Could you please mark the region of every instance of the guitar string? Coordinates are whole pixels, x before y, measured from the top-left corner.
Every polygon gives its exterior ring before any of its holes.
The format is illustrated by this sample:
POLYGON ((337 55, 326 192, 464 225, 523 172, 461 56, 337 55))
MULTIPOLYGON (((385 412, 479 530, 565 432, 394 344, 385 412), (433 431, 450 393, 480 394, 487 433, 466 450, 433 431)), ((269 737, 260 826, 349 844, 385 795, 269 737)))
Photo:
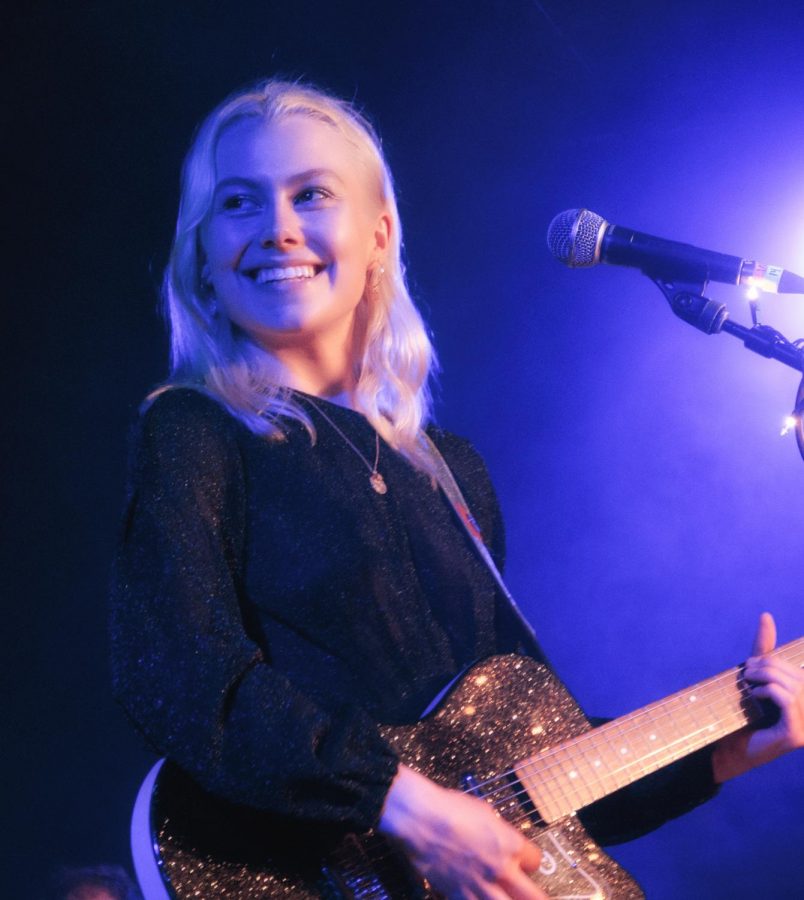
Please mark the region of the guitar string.
MULTIPOLYGON (((735 687, 733 680, 742 667, 735 667, 708 681, 691 687, 687 691, 679 692, 664 700, 631 714, 628 719, 632 721, 649 713, 653 719, 655 713, 670 718, 669 711, 663 708, 688 696, 691 692, 705 687, 708 693, 715 696, 705 698, 711 702, 719 699, 718 695, 725 696, 735 699, 739 696, 741 700, 752 698, 750 688, 740 680, 735 687), (724 680, 729 680, 729 686, 725 691, 721 685, 724 680)), ((496 810, 502 812, 505 806, 509 806, 513 803, 522 811, 517 815, 504 818, 515 827, 532 821, 532 813, 522 808, 519 798, 529 793, 524 787, 516 790, 512 788, 510 777, 516 777, 516 771, 512 769, 494 776, 476 785, 464 793, 474 793, 483 787, 499 783, 492 791, 483 791, 482 798, 496 810), (508 795, 496 800, 489 799, 497 793, 509 788, 508 795)), ((382 865, 386 868, 388 863, 393 863, 393 854, 385 839, 378 835, 382 847, 388 848, 386 852, 377 857, 374 868, 377 875, 382 874, 382 865)), ((787 650, 793 656, 798 644, 804 645, 804 639, 799 639, 772 652, 772 656, 781 656, 786 659, 788 655, 787 650)), ((726 734, 738 729, 745 721, 745 711, 730 710, 730 714, 734 719, 735 728, 722 732, 726 734)), ((618 769, 606 773, 606 777, 610 779, 618 772, 628 770, 648 757, 643 757, 637 760, 630 760, 618 769)), ((538 757, 538 764, 547 757, 556 755, 561 751, 557 748, 553 751, 546 751, 538 757)), ((591 732, 585 732, 563 746, 566 747, 570 744, 580 742, 584 736, 588 736, 591 732)), ((680 741, 687 742, 696 735, 696 731, 673 742, 669 746, 680 741)), ((561 763, 549 763, 544 770, 560 768, 561 763)), ((653 771, 669 763, 664 763, 658 767, 651 764, 649 771, 653 771)), ((702 733, 709 732, 709 725, 698 730, 702 733)), ((667 751, 668 745, 658 748, 656 752, 667 751)), ((630 731, 641 731, 643 728, 631 728, 630 731)), ((533 802, 534 809, 538 815, 538 806, 533 802)), ((671 754, 668 762, 672 762, 675 754, 671 754)), ((622 738, 626 732, 621 732, 618 736, 622 738)), ((532 762, 529 766, 535 766, 537 762, 532 762)), ((372 888, 372 895, 376 896, 376 892, 372 888)), ((628 779, 627 784, 636 779, 628 779)), ((701 746, 712 742, 708 741, 701 746)), ((558 778, 551 779, 557 782, 558 778)), ((542 787, 550 785, 538 785, 542 787)), ((382 890, 381 886, 377 889, 382 890)))
MULTIPOLYGON (((587 781, 570 783, 570 791, 566 790, 567 774, 562 770, 560 778, 546 774, 533 785, 546 795, 541 802, 547 807, 558 804, 562 816, 567 815, 589 804, 611 792, 610 788, 601 792, 587 781), (574 796, 580 803, 571 802, 574 796), (583 792, 587 794, 586 798, 581 797, 583 792)), ((600 779, 601 785, 606 781, 615 785, 615 789, 626 786, 644 775, 649 774, 680 758, 671 752, 666 758, 657 764, 643 765, 648 761, 649 755, 638 760, 632 760, 605 773, 600 779), (619 784, 617 782, 617 775, 624 776, 619 784), (632 775, 636 768, 636 775, 632 775)), ((677 740, 673 744, 683 743, 688 745, 681 756, 685 756, 713 742, 717 737, 709 739, 710 734, 708 726, 700 729, 698 734, 693 734, 677 740), (694 739, 704 734, 708 740, 701 743, 694 739)), ((531 796, 524 784, 521 788, 511 791, 510 796, 516 799, 525 796, 531 796)), ((745 723, 744 717, 735 717, 733 728, 723 732, 719 737, 738 729, 745 723)), ((499 795, 500 787, 493 792, 499 795)), ((496 801, 490 805, 497 807, 496 801)))
MULTIPOLYGON (((644 732, 644 720, 648 718, 657 726, 657 731, 662 725, 660 718, 677 721, 679 709, 667 710, 668 706, 677 705, 697 690, 703 700, 699 709, 721 702, 724 695, 733 701, 752 699, 750 690, 742 681, 737 688, 733 679, 740 670, 737 667, 707 681, 628 716, 630 727, 615 729, 617 739, 620 743, 644 732), (722 683, 728 679, 727 690, 723 690, 722 683)), ((552 789, 560 781, 567 784, 566 757, 572 751, 585 750, 584 743, 601 742, 601 728, 583 733, 560 747, 542 753, 517 767, 520 773, 527 775, 534 769, 542 778, 541 788, 555 795, 552 789), (550 777, 550 769, 561 771, 561 778, 550 777), (564 756, 564 761, 554 761, 557 756, 564 756)), ((655 751, 629 760, 612 770, 610 763, 607 772, 597 775, 595 780, 601 783, 616 777, 619 773, 638 767, 645 770, 645 762, 657 753, 666 753, 668 758, 658 765, 650 764, 646 772, 654 771, 678 758, 674 753, 667 753, 669 747, 680 742, 689 743, 692 737, 704 735, 712 738, 699 745, 703 746, 718 739, 717 728, 713 733, 708 720, 705 725, 668 743, 666 742, 655 751)), ((492 786, 496 782, 499 786, 484 791, 484 797, 489 798, 509 787, 511 775, 517 777, 517 771, 508 770, 476 785, 473 789, 492 786)), ((746 723, 746 710, 741 706, 739 710, 733 709, 729 710, 734 731, 746 723)), ((598 800, 587 778, 579 782, 572 783, 573 791, 577 796, 583 790, 598 800)), ((798 641, 778 649, 773 655, 794 658, 798 641)), ((691 707, 685 705, 682 710, 693 723, 698 724, 699 720, 692 712, 691 707)), ((610 745, 607 749, 612 749, 607 726, 603 726, 604 732, 602 736, 610 745)), ((566 802, 567 796, 562 789, 560 799, 566 802)), ((623 784, 631 781, 627 777, 623 784)))
MULTIPOLYGON (((549 749, 538 755, 538 762, 546 761, 562 752, 571 745, 582 742, 584 738, 612 730, 608 727, 622 721, 626 723, 624 728, 621 724, 619 733, 622 738, 632 733, 641 731, 644 727, 636 721, 647 716, 669 715, 667 707, 675 705, 693 693, 705 694, 705 700, 711 702, 726 696, 734 696, 737 689, 743 699, 751 699, 750 688, 739 678, 735 686, 735 678, 740 672, 743 666, 737 666, 705 681, 678 692, 613 722, 578 735, 560 746, 549 749), (724 690, 723 681, 728 682, 724 690)), ((771 652, 770 656, 778 656, 797 663, 796 652, 799 648, 804 655, 804 637, 785 645, 771 652), (801 649, 797 646, 801 642, 801 649)), ((510 770, 474 785, 476 791, 497 780, 505 779, 516 772, 510 770)))
MULTIPOLYGON (((496 791, 503 790, 511 777, 528 776, 534 772, 546 782, 545 787, 549 789, 559 780, 566 781, 566 764, 568 754, 582 752, 585 744, 609 743, 598 756, 605 757, 607 753, 619 752, 623 744, 644 732, 644 723, 635 722, 630 727, 617 729, 616 733, 617 747, 610 738, 610 728, 601 734, 601 729, 590 730, 565 743, 559 748, 551 748, 509 770, 478 784, 477 788, 490 786, 498 781, 499 787, 484 790, 484 796, 493 796, 496 791), (562 778, 550 778, 550 772, 559 769, 562 778)), ((624 760, 623 765, 602 774, 595 779, 600 781, 613 777, 616 773, 637 766, 659 753, 667 752, 670 748, 681 742, 687 742, 694 736, 699 737, 710 733, 710 722, 663 744, 650 753, 624 760)), ((657 731, 664 727, 661 718, 673 723, 678 719, 678 711, 664 708, 649 717, 657 731)), ((733 685, 728 692, 719 692, 734 700, 739 696, 743 699, 751 699, 748 689, 742 688, 738 694, 733 685)), ((746 721, 744 711, 729 710, 729 714, 738 716, 738 728, 746 721)), ((670 753, 666 763, 650 767, 651 772, 674 760, 674 755, 670 753)), ((718 739, 716 733, 712 740, 718 739)), ((720 699, 714 696, 712 700, 720 699)))
MULTIPOLYGON (((679 710, 667 710, 668 706, 675 706, 696 691, 703 696, 703 706, 719 701, 724 695, 734 700, 739 696, 741 700, 751 699, 750 689, 742 682, 734 683, 741 667, 735 667, 707 681, 680 692, 628 716, 628 727, 620 726, 616 736, 621 741, 628 741, 634 733, 638 734, 644 730, 644 722, 639 721, 650 716, 651 720, 663 717, 671 720, 678 717, 679 710), (729 682, 724 692, 721 684, 725 681, 729 682)), ((542 776, 542 787, 549 791, 561 781, 566 782, 565 768, 561 761, 554 761, 558 755, 566 755, 573 745, 581 745, 592 739, 598 742, 601 738, 601 728, 583 733, 560 747, 545 751, 536 758, 517 767, 521 773, 527 774, 534 769, 542 776), (561 769, 562 778, 550 777, 550 769, 561 769)), ((517 777, 516 770, 507 770, 473 786, 472 791, 483 790, 483 796, 487 799, 493 798, 494 794, 509 789, 511 776, 517 777), (496 783, 497 787, 488 788, 496 783)), ((630 759, 624 764, 597 777, 597 781, 610 780, 620 773, 637 766, 644 767, 644 763, 653 753, 644 756, 630 759)), ((775 650, 773 656, 794 657, 797 644, 804 642, 800 639, 775 650)), ((708 723, 705 727, 657 748, 656 753, 667 752, 668 747, 681 741, 689 742, 691 735, 700 732, 704 734, 710 729, 708 723)), ((738 716, 733 722, 738 729, 745 723, 745 712, 731 710, 730 714, 738 716)), ((671 753, 666 760, 657 766, 651 765, 648 771, 654 771, 678 758, 671 753)), ((591 790, 587 782, 576 786, 585 788, 591 790)), ((717 733, 711 741, 705 742, 702 746, 717 739, 717 733)), ((684 710, 691 712, 690 708, 685 705, 684 710)))
MULTIPOLYGON (((649 723, 657 732, 666 727, 666 721, 677 726, 681 713, 685 713, 694 725, 698 725, 697 717, 692 716, 689 706, 684 706, 681 710, 669 708, 665 705, 642 715, 637 716, 626 725, 612 728, 613 723, 584 732, 556 748, 552 748, 521 762, 514 770, 497 775, 485 782, 480 782, 477 787, 485 787, 502 778, 534 768, 545 770, 559 766, 563 768, 564 763, 560 760, 553 762, 557 757, 586 752, 588 744, 594 749, 594 745, 608 743, 609 747, 604 749, 602 755, 613 746, 610 735, 616 737, 619 746, 644 734, 649 723)), ((738 689, 731 686, 729 691, 707 692, 715 696, 702 696, 699 708, 710 706, 724 697, 735 702, 739 696, 742 700, 751 699, 750 691, 746 688, 738 689)), ((632 764, 642 758, 647 759, 679 740, 686 739, 683 735, 671 742, 665 742, 649 753, 637 758, 632 757, 625 762, 632 764)), ((708 720, 704 726, 697 728, 687 736, 711 729, 711 724, 708 720)), ((494 791, 485 791, 487 795, 494 791)))
MULTIPOLYGON (((602 741, 610 729, 607 724, 598 728, 587 731, 571 739, 561 746, 548 749, 539 754, 537 758, 526 761, 512 769, 496 775, 473 786, 475 790, 482 790, 497 781, 507 781, 511 776, 516 774, 515 769, 523 770, 538 763, 539 768, 549 768, 551 761, 567 748, 584 742, 584 738, 588 741, 594 739, 602 741)), ((666 708, 672 704, 669 698, 649 708, 651 720, 664 716, 670 719, 669 712, 666 708)), ((622 739, 627 739, 631 734, 640 732, 644 730, 644 725, 637 723, 630 723, 626 726, 620 728, 617 735, 622 739)), ((734 685, 730 683, 728 690, 719 692, 726 696, 734 696, 735 692, 734 685)), ((747 688, 740 688, 740 695, 745 698, 751 697, 747 688)), ((674 695, 673 700, 678 700, 674 695)), ((488 794, 488 790, 483 793, 488 794)))
MULTIPOLYGON (((702 701, 697 710, 721 703, 724 697, 736 701, 740 698, 740 708, 727 710, 729 715, 736 715, 739 727, 745 724, 747 712, 742 704, 746 700, 755 703, 750 687, 741 680, 733 681, 742 667, 736 667, 708 681, 703 682, 644 709, 625 717, 628 721, 625 727, 616 724, 622 720, 607 724, 600 729, 590 730, 563 744, 542 753, 517 767, 519 771, 527 773, 533 768, 548 770, 563 766, 561 761, 553 762, 558 756, 566 757, 569 751, 581 745, 598 740, 602 730, 604 739, 608 739, 610 731, 614 733, 619 741, 626 741, 644 732, 644 720, 650 717, 651 721, 663 717, 672 722, 678 719, 678 713, 683 712, 694 725, 701 721, 695 716, 691 705, 684 705, 682 710, 668 707, 678 707, 695 692, 702 701)), ((804 641, 800 639, 774 651, 773 655, 804 666, 797 656, 799 650, 804 650, 804 641)), ((513 771, 500 774, 502 778, 509 778, 513 771)), ((486 783, 492 783, 499 778, 495 776, 486 783)), ((638 758, 629 760, 629 763, 640 762, 638 758)), ((706 728, 697 730, 706 731, 711 723, 707 721, 706 728)), ((683 735, 673 743, 685 739, 683 735)), ((708 716, 713 716, 710 708, 708 716)), ((482 781, 478 787, 484 786, 482 781)))

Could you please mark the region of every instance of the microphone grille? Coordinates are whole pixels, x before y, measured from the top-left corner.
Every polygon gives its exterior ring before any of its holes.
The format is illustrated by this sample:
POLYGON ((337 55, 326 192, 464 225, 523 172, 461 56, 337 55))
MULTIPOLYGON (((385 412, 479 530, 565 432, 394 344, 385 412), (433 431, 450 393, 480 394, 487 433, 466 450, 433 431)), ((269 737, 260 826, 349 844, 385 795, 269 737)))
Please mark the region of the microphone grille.
POLYGON ((547 241, 548 247, 555 258, 569 267, 589 267, 599 262, 599 241, 603 230, 608 224, 601 216, 586 209, 573 209, 559 213, 548 226, 547 241))

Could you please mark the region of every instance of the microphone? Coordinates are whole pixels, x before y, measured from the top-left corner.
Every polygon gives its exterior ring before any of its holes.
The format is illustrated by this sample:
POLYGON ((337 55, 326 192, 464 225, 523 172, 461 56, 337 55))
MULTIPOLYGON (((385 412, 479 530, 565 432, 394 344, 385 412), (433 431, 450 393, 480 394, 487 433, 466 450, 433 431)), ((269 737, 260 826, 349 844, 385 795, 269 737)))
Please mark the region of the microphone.
POLYGON ((591 267, 601 262, 637 268, 651 277, 666 281, 711 281, 750 286, 767 293, 804 293, 804 278, 781 268, 703 249, 687 244, 656 237, 611 224, 597 214, 586 209, 573 209, 557 214, 548 227, 547 243, 551 252, 558 260, 571 268, 591 267))

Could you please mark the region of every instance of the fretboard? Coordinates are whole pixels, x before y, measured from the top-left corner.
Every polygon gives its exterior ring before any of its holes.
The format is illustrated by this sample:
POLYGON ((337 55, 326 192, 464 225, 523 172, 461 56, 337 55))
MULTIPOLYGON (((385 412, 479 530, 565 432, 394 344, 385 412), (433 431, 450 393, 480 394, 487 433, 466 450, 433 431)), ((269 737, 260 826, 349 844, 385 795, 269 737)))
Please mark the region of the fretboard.
MULTIPOLYGON (((649 774, 694 752, 758 719, 762 714, 742 678, 742 667, 736 667, 597 728, 592 729, 558 746, 546 749, 516 765, 515 772, 545 822, 554 822, 649 774)), ((773 650, 769 655, 783 658, 795 665, 804 666, 804 637, 773 650)))

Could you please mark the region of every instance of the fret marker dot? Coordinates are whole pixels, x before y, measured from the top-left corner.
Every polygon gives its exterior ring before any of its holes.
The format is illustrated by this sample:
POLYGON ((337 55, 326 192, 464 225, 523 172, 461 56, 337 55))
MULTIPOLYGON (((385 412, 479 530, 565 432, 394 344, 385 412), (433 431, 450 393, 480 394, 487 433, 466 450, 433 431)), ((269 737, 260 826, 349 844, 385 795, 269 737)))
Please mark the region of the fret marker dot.
POLYGON ((690 699, 690 702, 696 702, 697 698, 697 696, 695 695, 691 695, 689 699, 690 699))
POLYGON ((628 749, 627 747, 623 747, 619 750, 622 755, 626 755, 628 753, 628 749))
POLYGON ((599 759, 594 761, 594 765, 595 767, 599 767, 601 766, 601 762, 599 759))
POLYGON ((649 736, 649 740, 654 741, 657 739, 655 734, 650 734, 649 736))
POLYGON ((578 775, 577 771, 573 770, 569 772, 569 775, 570 779, 576 779, 578 775))

